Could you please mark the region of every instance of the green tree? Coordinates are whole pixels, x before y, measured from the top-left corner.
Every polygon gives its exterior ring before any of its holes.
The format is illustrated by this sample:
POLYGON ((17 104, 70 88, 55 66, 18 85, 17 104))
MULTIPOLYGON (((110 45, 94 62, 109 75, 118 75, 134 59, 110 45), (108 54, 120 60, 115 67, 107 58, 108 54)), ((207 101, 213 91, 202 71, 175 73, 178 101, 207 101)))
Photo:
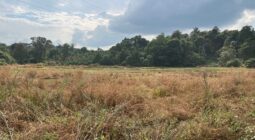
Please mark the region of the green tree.
POLYGON ((208 59, 210 61, 216 61, 218 56, 217 53, 223 46, 224 44, 225 39, 224 36, 222 36, 218 27, 215 27, 207 33, 205 37, 206 39, 205 45, 206 59, 208 59))
POLYGON ((50 49, 54 47, 53 46, 52 41, 49 40, 43 37, 33 37, 31 38, 32 42, 33 52, 32 50, 33 58, 33 62, 37 63, 40 62, 45 62, 43 61, 47 60, 47 56, 50 49))
POLYGON ((242 45, 241 46, 240 50, 239 48, 240 55, 244 60, 248 60, 250 58, 255 58, 255 39, 253 40, 248 40, 242 45))
POLYGON ((7 52, 8 50, 8 46, 6 44, 2 43, 0 43, 0 50, 4 52, 7 52))
POLYGON ((119 65, 139 65, 139 66, 143 64, 141 63, 140 58, 140 54, 143 54, 144 50, 145 52, 145 48, 148 44, 150 42, 140 36, 136 36, 132 38, 129 38, 131 39, 126 38, 116 45, 114 46, 109 50, 110 54, 110 58, 111 58, 113 63, 119 65))
POLYGON ((74 51, 74 46, 72 43, 71 45, 66 43, 64 45, 60 47, 61 57, 63 61, 65 61, 69 58, 67 57, 70 57, 74 51))
POLYGON ((7 52, 4 52, 0 50, 0 58, 1 64, 5 64, 4 63, 10 64, 15 63, 15 59, 7 52))
POLYGON ((226 66, 228 62, 237 58, 237 51, 235 45, 237 43, 233 42, 229 45, 231 46, 224 46, 220 51, 220 55, 218 59, 220 65, 222 66, 226 66))
POLYGON ((254 30, 252 26, 244 26, 241 30, 238 37, 238 40, 241 44, 250 39, 254 38, 255 37, 254 34, 254 30))
POLYGON ((22 43, 14 43, 16 44, 12 44, 10 47, 10 50, 11 54, 16 61, 17 63, 21 64, 25 64, 30 62, 30 58, 29 51, 30 51, 28 45, 30 44, 22 43))
POLYGON ((252 58, 245 61, 245 66, 249 68, 255 68, 255 58, 252 58))

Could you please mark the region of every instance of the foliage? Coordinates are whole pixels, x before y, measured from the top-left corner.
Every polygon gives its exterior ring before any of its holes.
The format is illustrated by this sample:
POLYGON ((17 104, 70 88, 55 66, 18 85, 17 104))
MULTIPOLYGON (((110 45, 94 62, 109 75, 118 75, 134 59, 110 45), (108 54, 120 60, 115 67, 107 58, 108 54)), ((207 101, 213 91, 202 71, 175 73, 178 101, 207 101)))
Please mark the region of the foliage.
POLYGON ((139 35, 132 38, 126 38, 112 47, 108 50, 96 49, 98 50, 89 50, 85 47, 79 48, 75 48, 73 44, 64 44, 54 45, 51 40, 43 37, 31 37, 31 43, 15 43, 9 46, 0 43, 0 50, 12 56, 18 64, 37 63, 42 63, 55 62, 50 64, 73 65, 91 65, 95 64, 102 65, 142 66, 175 67, 191 67, 207 65, 218 64, 221 66, 233 65, 238 66, 237 58, 241 61, 245 61, 251 58, 255 58, 255 30, 250 26, 244 26, 240 31, 236 30, 228 31, 230 30, 220 31, 219 27, 215 27, 211 30, 207 31, 200 31, 197 27, 188 35, 177 30, 170 35, 160 34, 154 40, 149 41, 139 35))
POLYGON ((51 48, 53 48, 53 46, 52 41, 45 39, 47 38, 41 37, 33 37, 31 38, 32 42, 31 44, 33 49, 32 49, 31 53, 33 57, 34 58, 30 61, 34 63, 39 63, 44 62, 47 58, 48 53, 51 48))
POLYGON ((251 40, 249 40, 243 44, 241 48, 239 50, 241 57, 245 60, 247 60, 251 58, 255 58, 255 39, 251 40))
POLYGON ((232 60, 236 59, 237 55, 237 50, 234 50, 236 49, 232 46, 225 46, 219 50, 220 52, 220 54, 218 60, 220 65, 223 66, 227 66, 227 63, 232 60))
POLYGON ((2 65, 6 65, 7 64, 5 59, 0 59, 0 67, 2 65))
POLYGON ((226 64, 227 67, 239 67, 243 64, 242 63, 239 59, 232 59, 234 60, 229 60, 226 64))
POLYGON ((24 43, 14 43, 16 44, 12 44, 10 47, 10 50, 11 54, 16 61, 17 63, 22 64, 29 63, 31 59, 29 52, 30 54, 30 47, 29 49, 28 44, 24 43))
POLYGON ((255 58, 251 58, 251 59, 245 61, 245 65, 249 68, 255 68, 255 58))
POLYGON ((4 52, 0 50, 0 57, 2 65, 4 63, 10 64, 15 63, 15 61, 11 55, 9 54, 7 53, 9 52, 4 52))

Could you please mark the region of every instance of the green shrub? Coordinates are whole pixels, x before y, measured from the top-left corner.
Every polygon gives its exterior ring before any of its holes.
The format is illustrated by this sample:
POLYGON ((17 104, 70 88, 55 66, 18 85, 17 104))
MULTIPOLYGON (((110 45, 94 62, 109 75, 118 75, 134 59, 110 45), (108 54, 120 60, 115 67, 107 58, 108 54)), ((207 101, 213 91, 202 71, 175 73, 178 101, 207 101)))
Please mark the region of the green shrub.
POLYGON ((241 63, 240 59, 234 59, 229 61, 226 63, 227 68, 228 67, 240 67, 242 65, 242 61, 241 63))
POLYGON ((7 64, 5 60, 6 59, 0 59, 0 67, 2 65, 6 65, 7 64))
MULTIPOLYGON (((0 51, 0 59, 2 62, 3 63, 4 62, 8 64, 10 64, 15 63, 15 59, 9 54, 6 52, 0 51)), ((1 62, 0 61, 0 63, 1 63, 1 62)))
POLYGON ((245 66, 249 68, 255 68, 255 58, 252 58, 246 61, 245 62, 245 66))

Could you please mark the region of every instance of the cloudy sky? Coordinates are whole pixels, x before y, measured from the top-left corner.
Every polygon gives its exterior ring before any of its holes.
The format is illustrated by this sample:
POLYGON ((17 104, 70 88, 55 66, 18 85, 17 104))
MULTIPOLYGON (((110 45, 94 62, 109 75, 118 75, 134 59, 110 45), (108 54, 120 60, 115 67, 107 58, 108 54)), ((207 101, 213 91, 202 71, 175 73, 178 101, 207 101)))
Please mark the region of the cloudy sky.
POLYGON ((149 39, 160 33, 170 33, 177 29, 184 31, 188 31, 195 27, 203 29, 208 29, 214 26, 218 26, 223 29, 239 29, 245 25, 251 25, 255 26, 255 0, 0 0, 0 42, 9 44, 15 42, 28 42, 30 37, 35 36, 41 36, 49 38, 55 43, 74 43, 77 47, 86 46, 89 48, 106 48, 120 41, 125 37, 131 37, 135 35, 140 34, 149 39))

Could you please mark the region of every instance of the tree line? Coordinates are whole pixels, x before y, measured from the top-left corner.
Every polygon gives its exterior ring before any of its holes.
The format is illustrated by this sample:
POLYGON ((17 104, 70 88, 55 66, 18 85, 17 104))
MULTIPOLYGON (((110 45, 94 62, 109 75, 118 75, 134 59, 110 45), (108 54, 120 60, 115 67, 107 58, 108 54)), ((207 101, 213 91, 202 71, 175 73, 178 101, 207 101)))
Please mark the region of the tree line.
POLYGON ((14 63, 23 64, 27 64, 42 63, 54 65, 89 65, 93 64, 104 65, 139 66, 177 67, 213 66, 236 67, 244 66, 251 67, 255 67, 255 32, 253 26, 245 26, 240 30, 227 30, 221 31, 217 26, 208 31, 201 31, 197 28, 194 28, 192 32, 188 34, 181 32, 177 30, 170 35, 160 34, 154 39, 150 41, 147 40, 141 36, 136 36, 132 38, 126 38, 108 50, 96 49, 98 50, 89 50, 85 47, 79 48, 74 48, 74 45, 68 44, 54 45, 51 40, 43 37, 31 37, 31 43, 15 43, 10 45, 0 44, 0 64, 10 64, 14 63))

